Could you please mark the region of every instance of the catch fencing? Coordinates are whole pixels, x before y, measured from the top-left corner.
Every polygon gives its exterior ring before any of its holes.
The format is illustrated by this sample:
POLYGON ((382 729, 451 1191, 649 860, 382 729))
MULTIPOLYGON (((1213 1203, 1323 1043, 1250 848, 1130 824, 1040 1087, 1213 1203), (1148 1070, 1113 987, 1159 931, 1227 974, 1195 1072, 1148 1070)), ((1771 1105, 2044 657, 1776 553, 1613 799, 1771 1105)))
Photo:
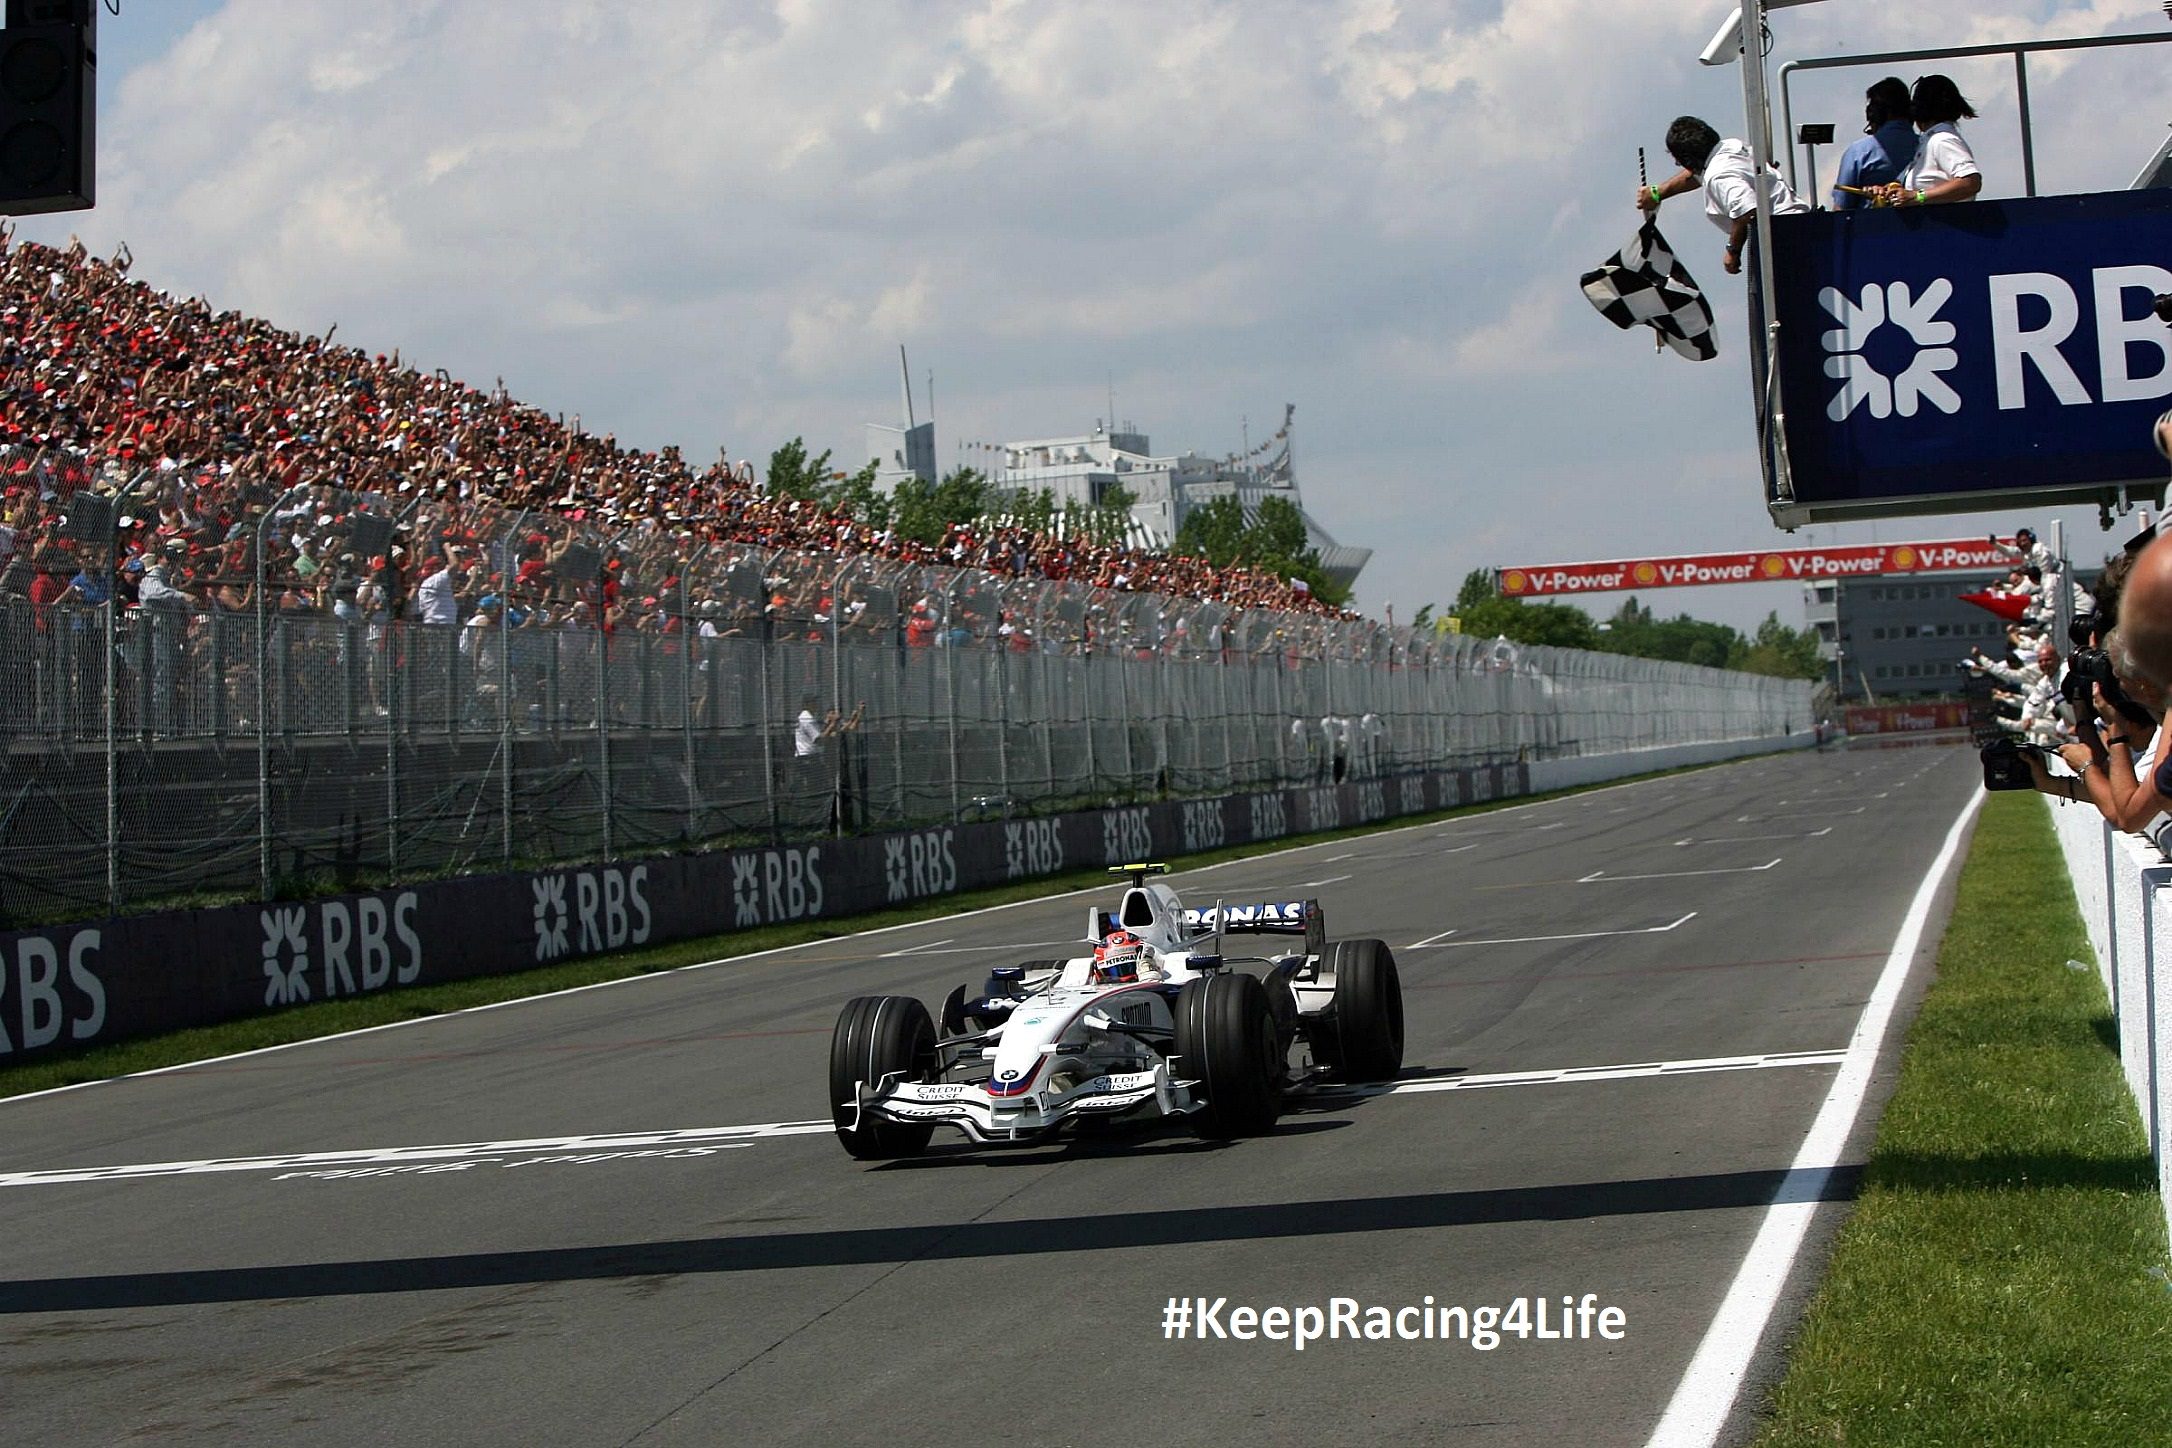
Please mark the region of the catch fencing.
POLYGON ((0 711, 7 732, 0 812, 0 911, 13 923, 666 851, 1044 813, 1110 804, 1787 734, 1809 725, 1808 684, 1611 655, 1590 654, 956 568, 708 540, 668 523, 615 531, 585 509, 527 512, 185 469, 141 474, 0 452, 8 557, 0 567, 0 711))

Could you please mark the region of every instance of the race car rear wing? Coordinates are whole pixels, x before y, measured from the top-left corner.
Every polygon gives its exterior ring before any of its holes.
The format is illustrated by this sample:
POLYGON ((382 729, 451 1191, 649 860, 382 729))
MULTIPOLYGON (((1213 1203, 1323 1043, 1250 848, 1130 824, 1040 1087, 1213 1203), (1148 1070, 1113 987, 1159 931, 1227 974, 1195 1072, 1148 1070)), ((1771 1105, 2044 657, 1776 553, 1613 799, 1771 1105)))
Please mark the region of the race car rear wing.
POLYGON ((1184 909, 1184 924, 1195 934, 1217 933, 1303 936, 1306 955, 1322 954, 1325 942, 1324 912, 1317 899, 1306 900, 1241 904, 1219 904, 1215 907, 1184 909))

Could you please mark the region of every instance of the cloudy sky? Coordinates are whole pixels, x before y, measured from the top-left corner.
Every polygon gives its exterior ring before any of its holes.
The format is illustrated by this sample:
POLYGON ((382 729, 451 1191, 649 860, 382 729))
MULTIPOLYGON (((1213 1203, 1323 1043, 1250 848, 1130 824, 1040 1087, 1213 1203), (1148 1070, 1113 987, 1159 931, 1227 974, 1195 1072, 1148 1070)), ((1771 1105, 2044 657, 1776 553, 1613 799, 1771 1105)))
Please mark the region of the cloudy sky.
MULTIPOLYGON (((1583 302, 1575 282, 1632 232, 1636 155, 1684 111, 1740 134, 1739 70, 1696 65, 1728 0, 604 0, 129 0, 103 20, 98 210, 25 224, 32 238, 133 244, 139 277, 277 320, 490 383, 631 442, 758 458, 796 433, 857 463, 866 422, 896 420, 898 342, 934 381, 939 454, 947 467, 963 442, 1084 432, 1114 403, 1164 450, 1232 451, 1296 403, 1298 462, 1308 505, 1343 541, 1375 548, 1358 600, 1369 613, 1447 598, 1470 567, 1771 546, 1751 444, 1739 290, 1719 270, 1720 240, 1689 200, 1673 202, 1668 230, 1720 302, 1724 358, 1698 367, 1610 329, 1583 302)), ((2032 66, 2040 178, 2050 191, 2124 187, 2164 136, 2164 51, 2147 47, 2032 66)), ((2167 28, 2159 0, 1975 0, 1905 6, 1836 0, 1776 15, 1776 58, 2167 28)), ((1969 129, 1997 196, 2021 192, 2010 63, 1957 61, 1945 67, 1984 113, 1969 129)), ((1653 602, 1743 624, 1800 600, 1780 586, 1676 591, 1653 602)), ((1858 126, 1863 73, 1844 72, 1799 86, 1795 117, 1858 126)), ((1969 536, 2013 517, 1898 520, 1881 538, 1969 536)), ((2093 512, 2067 511, 2083 551, 2099 547, 2093 512)), ((1815 530, 1814 541, 1874 537, 1864 526, 1815 530)))

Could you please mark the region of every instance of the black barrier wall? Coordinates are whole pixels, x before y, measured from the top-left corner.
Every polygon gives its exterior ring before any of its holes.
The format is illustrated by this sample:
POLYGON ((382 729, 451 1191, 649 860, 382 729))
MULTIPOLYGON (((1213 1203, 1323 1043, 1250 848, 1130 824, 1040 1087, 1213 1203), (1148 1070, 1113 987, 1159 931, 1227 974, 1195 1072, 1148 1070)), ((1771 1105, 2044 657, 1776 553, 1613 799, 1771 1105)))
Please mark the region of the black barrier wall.
POLYGON ((1519 763, 1005 821, 990 821, 730 852, 673 855, 607 865, 444 880, 367 894, 154 914, 0 935, 0 1061, 261 1014, 309 1002, 524 969, 585 956, 786 922, 839 917, 1006 882, 1322 831, 1526 793, 1529 773, 1519 763))

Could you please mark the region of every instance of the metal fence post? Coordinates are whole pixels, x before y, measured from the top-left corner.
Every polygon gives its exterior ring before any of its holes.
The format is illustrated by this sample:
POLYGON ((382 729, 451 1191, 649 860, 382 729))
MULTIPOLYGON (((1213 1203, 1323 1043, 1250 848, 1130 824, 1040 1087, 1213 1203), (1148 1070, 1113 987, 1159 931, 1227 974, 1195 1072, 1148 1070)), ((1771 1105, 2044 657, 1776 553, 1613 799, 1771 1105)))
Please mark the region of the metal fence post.
MULTIPOLYGON (((515 551, 499 543, 498 622, 499 655, 497 660, 499 716, 499 750, 501 825, 501 860, 509 870, 512 862, 514 828, 513 815, 514 793, 513 770, 511 638, 512 587, 515 580, 515 551)), ((508 537, 519 537, 527 523, 525 513, 515 513, 508 537)))
POLYGON ((1223 788, 1234 789, 1239 783, 1233 741, 1227 665, 1227 650, 1222 637, 1224 625, 1219 618, 1214 627, 1216 650, 1215 666, 1224 749, 1223 788))
POLYGON ((268 631, 267 624, 264 527, 268 520, 260 517, 254 532, 254 583, 253 596, 256 631, 253 653, 255 676, 255 725, 257 737, 257 791, 258 799, 260 900, 272 900, 272 865, 268 725, 268 631))
POLYGON ((599 606, 596 630, 597 661, 595 703, 599 741, 599 780, 601 799, 603 859, 607 862, 613 858, 614 830, 611 757, 610 698, 609 684, 612 635, 607 626, 609 621, 599 606))
POLYGON ((389 866, 393 879, 398 880, 400 871, 399 727, 401 716, 401 685, 404 677, 395 664, 405 653, 404 622, 392 619, 387 605, 387 614, 377 643, 385 652, 380 672, 386 694, 383 704, 385 715, 387 827, 387 849, 389 866))
POLYGON ((1123 794, 1128 798, 1135 792, 1137 775, 1135 753, 1132 741, 1132 721, 1134 716, 1130 683, 1130 649, 1127 640, 1119 637, 1117 645, 1117 661, 1120 698, 1119 716, 1122 722, 1122 735, 1124 743, 1124 757, 1123 794))
MULTIPOLYGON (((841 721, 846 717, 844 702, 841 622, 843 610, 843 584, 847 569, 841 564, 829 581, 828 638, 831 655, 831 708, 841 721)), ((833 835, 840 836, 846 834, 845 782, 852 742, 846 738, 846 731, 841 725, 833 737, 833 746, 828 752, 831 786, 830 815, 833 835)))
POLYGON ((942 647, 948 701, 947 718, 951 807, 950 816, 954 822, 961 814, 960 786, 959 782, 960 766, 958 728, 958 696, 955 658, 957 649, 950 626, 953 618, 954 600, 950 587, 946 585, 942 647))
POLYGON ((690 843, 698 838, 700 804, 694 735, 694 651, 706 641, 700 640, 691 605, 690 577, 694 567, 710 550, 705 544, 681 565, 679 577, 682 684, 680 695, 687 796, 687 820, 685 838, 690 843))
MULTIPOLYGON (((1045 621, 1041 621, 1042 626, 1036 629, 1033 644, 1034 653, 1039 662, 1040 685, 1037 710, 1030 711, 1044 720, 1044 727, 1039 731, 1043 747, 1043 792, 1053 792, 1056 787, 1053 757, 1053 739, 1056 713, 1050 691, 1047 642, 1045 638, 1045 621)), ((1087 732, 1090 739, 1090 727, 1087 732)))
POLYGON ((895 809, 891 824, 904 824, 907 818, 905 761, 906 703, 908 681, 906 627, 901 606, 892 624, 892 635, 888 649, 893 675, 891 698, 895 701, 895 717, 892 722, 894 799, 895 809))
POLYGON ((117 541, 109 550, 106 600, 102 612, 104 745, 106 780, 106 865, 108 913, 118 916, 121 906, 119 859, 118 776, 116 687, 118 594, 116 560, 118 549, 117 541))
POLYGON ((774 840, 780 837, 780 818, 778 806, 778 784, 775 763, 775 738, 771 668, 774 653, 773 642, 766 630, 758 642, 759 650, 756 660, 761 682, 760 717, 759 731, 761 740, 764 769, 764 794, 768 815, 769 836, 774 840))
POLYGON ((1067 693, 1073 692, 1070 686, 1075 677, 1080 717, 1082 721, 1085 761, 1085 787, 1088 795, 1098 790, 1099 776, 1095 732, 1094 701, 1094 657, 1082 641, 1080 653, 1068 656, 1077 660, 1076 670, 1066 667, 1067 693))
POLYGON ((999 792, 1003 799, 1004 817, 1010 816, 1011 778, 1008 737, 1009 732, 1011 673, 1008 641, 999 636, 997 651, 997 692, 1000 705, 995 722, 998 742, 999 792))

